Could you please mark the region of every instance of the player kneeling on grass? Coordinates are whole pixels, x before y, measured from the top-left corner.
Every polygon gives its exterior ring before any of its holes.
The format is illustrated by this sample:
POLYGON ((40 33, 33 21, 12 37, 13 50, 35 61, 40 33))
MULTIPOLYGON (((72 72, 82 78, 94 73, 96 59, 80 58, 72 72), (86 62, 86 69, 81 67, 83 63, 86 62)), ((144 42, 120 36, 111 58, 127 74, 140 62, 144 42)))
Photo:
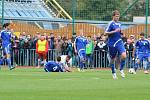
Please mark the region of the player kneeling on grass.
POLYGON ((64 66, 68 67, 68 68, 72 66, 72 60, 71 56, 67 55, 62 55, 60 56, 61 58, 61 62, 63 65, 64 66))
POLYGON ((63 65, 63 63, 61 63, 61 57, 59 57, 61 56, 57 57, 57 61, 56 62, 54 61, 48 61, 48 62, 44 64, 44 68, 45 72, 71 72, 71 69, 70 71, 69 67, 63 65))

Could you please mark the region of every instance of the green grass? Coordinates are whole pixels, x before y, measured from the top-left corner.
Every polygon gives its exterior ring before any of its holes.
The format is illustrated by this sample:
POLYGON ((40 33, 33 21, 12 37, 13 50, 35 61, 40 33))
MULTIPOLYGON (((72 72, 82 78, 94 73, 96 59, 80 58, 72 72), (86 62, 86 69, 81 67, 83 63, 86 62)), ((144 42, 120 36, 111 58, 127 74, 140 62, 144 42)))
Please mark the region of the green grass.
POLYGON ((10 71, 7 69, 2 69, 0 72, 0 100, 150 100, 150 75, 144 75, 142 71, 135 75, 127 74, 126 78, 122 79, 118 73, 119 80, 114 80, 112 79, 110 70, 89 70, 85 72, 81 73, 82 72, 64 73, 47 73, 42 71, 44 70, 40 69, 34 69, 17 68, 17 69, 10 71))

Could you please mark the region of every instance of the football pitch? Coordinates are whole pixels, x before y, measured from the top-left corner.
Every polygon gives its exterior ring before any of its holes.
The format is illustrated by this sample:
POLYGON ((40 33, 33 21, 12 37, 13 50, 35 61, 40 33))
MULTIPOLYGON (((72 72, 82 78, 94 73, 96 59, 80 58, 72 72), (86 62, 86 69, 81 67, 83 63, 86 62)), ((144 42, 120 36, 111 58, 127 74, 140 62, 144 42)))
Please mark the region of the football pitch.
POLYGON ((118 73, 119 80, 113 80, 111 76, 111 71, 109 70, 87 70, 84 72, 77 72, 77 71, 70 73, 49 73, 43 72, 43 69, 29 68, 17 68, 14 70, 10 71, 7 69, 2 69, 0 72, 0 100, 150 100, 150 76, 149 74, 145 75, 142 70, 140 71, 135 75, 128 74, 126 70, 126 79, 122 79, 118 73))

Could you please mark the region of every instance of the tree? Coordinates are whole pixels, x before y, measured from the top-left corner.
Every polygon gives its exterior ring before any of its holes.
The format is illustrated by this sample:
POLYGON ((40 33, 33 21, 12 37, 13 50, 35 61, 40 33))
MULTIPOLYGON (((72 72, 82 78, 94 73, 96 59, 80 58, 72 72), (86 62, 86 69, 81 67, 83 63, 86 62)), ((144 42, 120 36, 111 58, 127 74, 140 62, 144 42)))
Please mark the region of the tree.
MULTIPOLYGON (((118 10, 122 13, 132 4, 134 0, 76 0, 76 5, 73 4, 73 0, 57 0, 57 1, 72 17, 73 6, 76 6, 76 9, 75 18, 79 20, 92 20, 107 21, 111 20, 111 17, 112 11, 117 9, 118 10)), ((120 18, 122 19, 120 20, 127 21, 132 21, 133 16, 144 16, 145 14, 145 0, 140 0, 120 18)))

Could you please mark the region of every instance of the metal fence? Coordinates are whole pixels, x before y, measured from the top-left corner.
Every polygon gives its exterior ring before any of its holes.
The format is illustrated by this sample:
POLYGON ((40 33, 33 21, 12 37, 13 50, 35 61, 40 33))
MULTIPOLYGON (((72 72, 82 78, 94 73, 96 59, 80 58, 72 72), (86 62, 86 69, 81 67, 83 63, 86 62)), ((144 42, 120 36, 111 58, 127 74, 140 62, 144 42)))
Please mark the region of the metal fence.
MULTIPOLYGON (((112 20, 111 15, 112 11, 118 9, 121 13, 121 17, 120 21, 123 22, 122 25, 122 30, 127 36, 132 34, 137 35, 137 33, 145 32, 146 36, 150 32, 149 27, 150 29, 150 25, 148 21, 148 16, 150 16, 150 9, 149 11, 150 5, 149 7, 150 0, 40 0, 38 1, 42 1, 40 3, 35 5, 42 5, 47 9, 49 6, 50 10, 48 13, 57 15, 49 19, 45 18, 34 18, 22 17, 20 16, 19 18, 14 16, 13 17, 9 17, 5 16, 8 12, 7 11, 9 8, 6 1, 27 1, 25 0, 0 0, 0 19, 1 19, 5 22, 11 22, 15 23, 13 28, 15 32, 21 32, 19 33, 25 32, 29 34, 35 34, 36 32, 45 33, 51 33, 51 32, 55 34, 55 36, 61 35, 62 36, 63 35, 67 37, 72 37, 72 35, 78 34, 80 29, 83 29, 83 32, 87 34, 91 34, 93 36, 94 34, 103 33, 105 28, 108 23, 108 21, 112 20), (67 18, 63 20, 62 13, 64 11, 66 11, 71 17, 71 19, 67 18), (57 6, 54 6, 53 2, 55 1, 56 2, 57 1, 57 6), (1 3, 1 1, 5 1, 3 7, 1 3), (136 17, 140 17, 140 21, 138 18, 136 17), (64 9, 59 9, 60 7, 64 9), (22 23, 18 25, 17 23, 22 23), (62 15, 62 16, 59 17, 59 15, 62 15)), ((16 8, 13 10, 21 13, 25 11, 19 10, 23 7, 17 7, 17 10, 16 7, 16 3, 17 5, 18 6, 23 4, 19 2, 16 2, 14 7, 11 8, 16 8)), ((32 9, 34 9, 35 4, 31 5, 32 9)), ((30 4, 24 3, 24 5, 28 5, 30 4)), ((37 10, 33 11, 36 12, 37 10)))
MULTIPOLYGON (((13 49, 12 52, 11 57, 13 66, 29 66, 27 67, 32 66, 32 67, 34 66, 36 67, 38 63, 38 60, 37 55, 35 49, 13 49)), ((93 54, 89 55, 87 55, 86 68, 108 68, 109 66, 109 56, 107 52, 99 51, 94 51, 93 54)), ((51 50, 49 50, 47 56, 47 61, 55 61, 57 57, 63 55, 67 55, 67 52, 62 52, 55 49, 51 50)), ((130 53, 127 53, 126 63, 125 67, 128 68, 129 68, 133 67, 135 62, 132 59, 132 52, 128 52, 130 53)), ((79 59, 78 55, 72 55, 72 64, 73 66, 71 67, 80 67, 78 66, 79 64, 79 59)), ((119 57, 117 57, 116 62, 116 67, 120 61, 119 57)), ((3 51, 1 50, 0 49, 0 54, 3 55, 3 51)), ((7 64, 5 60, 4 65, 6 65, 7 64)))
MULTIPOLYGON (((147 36, 148 32, 148 22, 148 16, 150 16, 150 9, 149 11, 150 5, 150 0, 57 0, 57 1, 73 18, 73 22, 75 22, 74 20, 92 20, 99 21, 99 23, 104 23, 104 21, 108 21, 112 20, 112 14, 111 16, 113 10, 119 10, 121 14, 121 16, 120 20, 123 22, 130 22, 138 24, 144 24, 144 30, 141 31, 144 31, 147 36), (136 18, 138 17, 139 19, 136 18)), ((133 34, 135 30, 130 32, 133 34)), ((128 27, 130 26, 128 25, 127 25, 128 27)), ((138 30, 137 28, 136 30, 138 30)), ((75 29, 74 31, 76 31, 75 29)))

